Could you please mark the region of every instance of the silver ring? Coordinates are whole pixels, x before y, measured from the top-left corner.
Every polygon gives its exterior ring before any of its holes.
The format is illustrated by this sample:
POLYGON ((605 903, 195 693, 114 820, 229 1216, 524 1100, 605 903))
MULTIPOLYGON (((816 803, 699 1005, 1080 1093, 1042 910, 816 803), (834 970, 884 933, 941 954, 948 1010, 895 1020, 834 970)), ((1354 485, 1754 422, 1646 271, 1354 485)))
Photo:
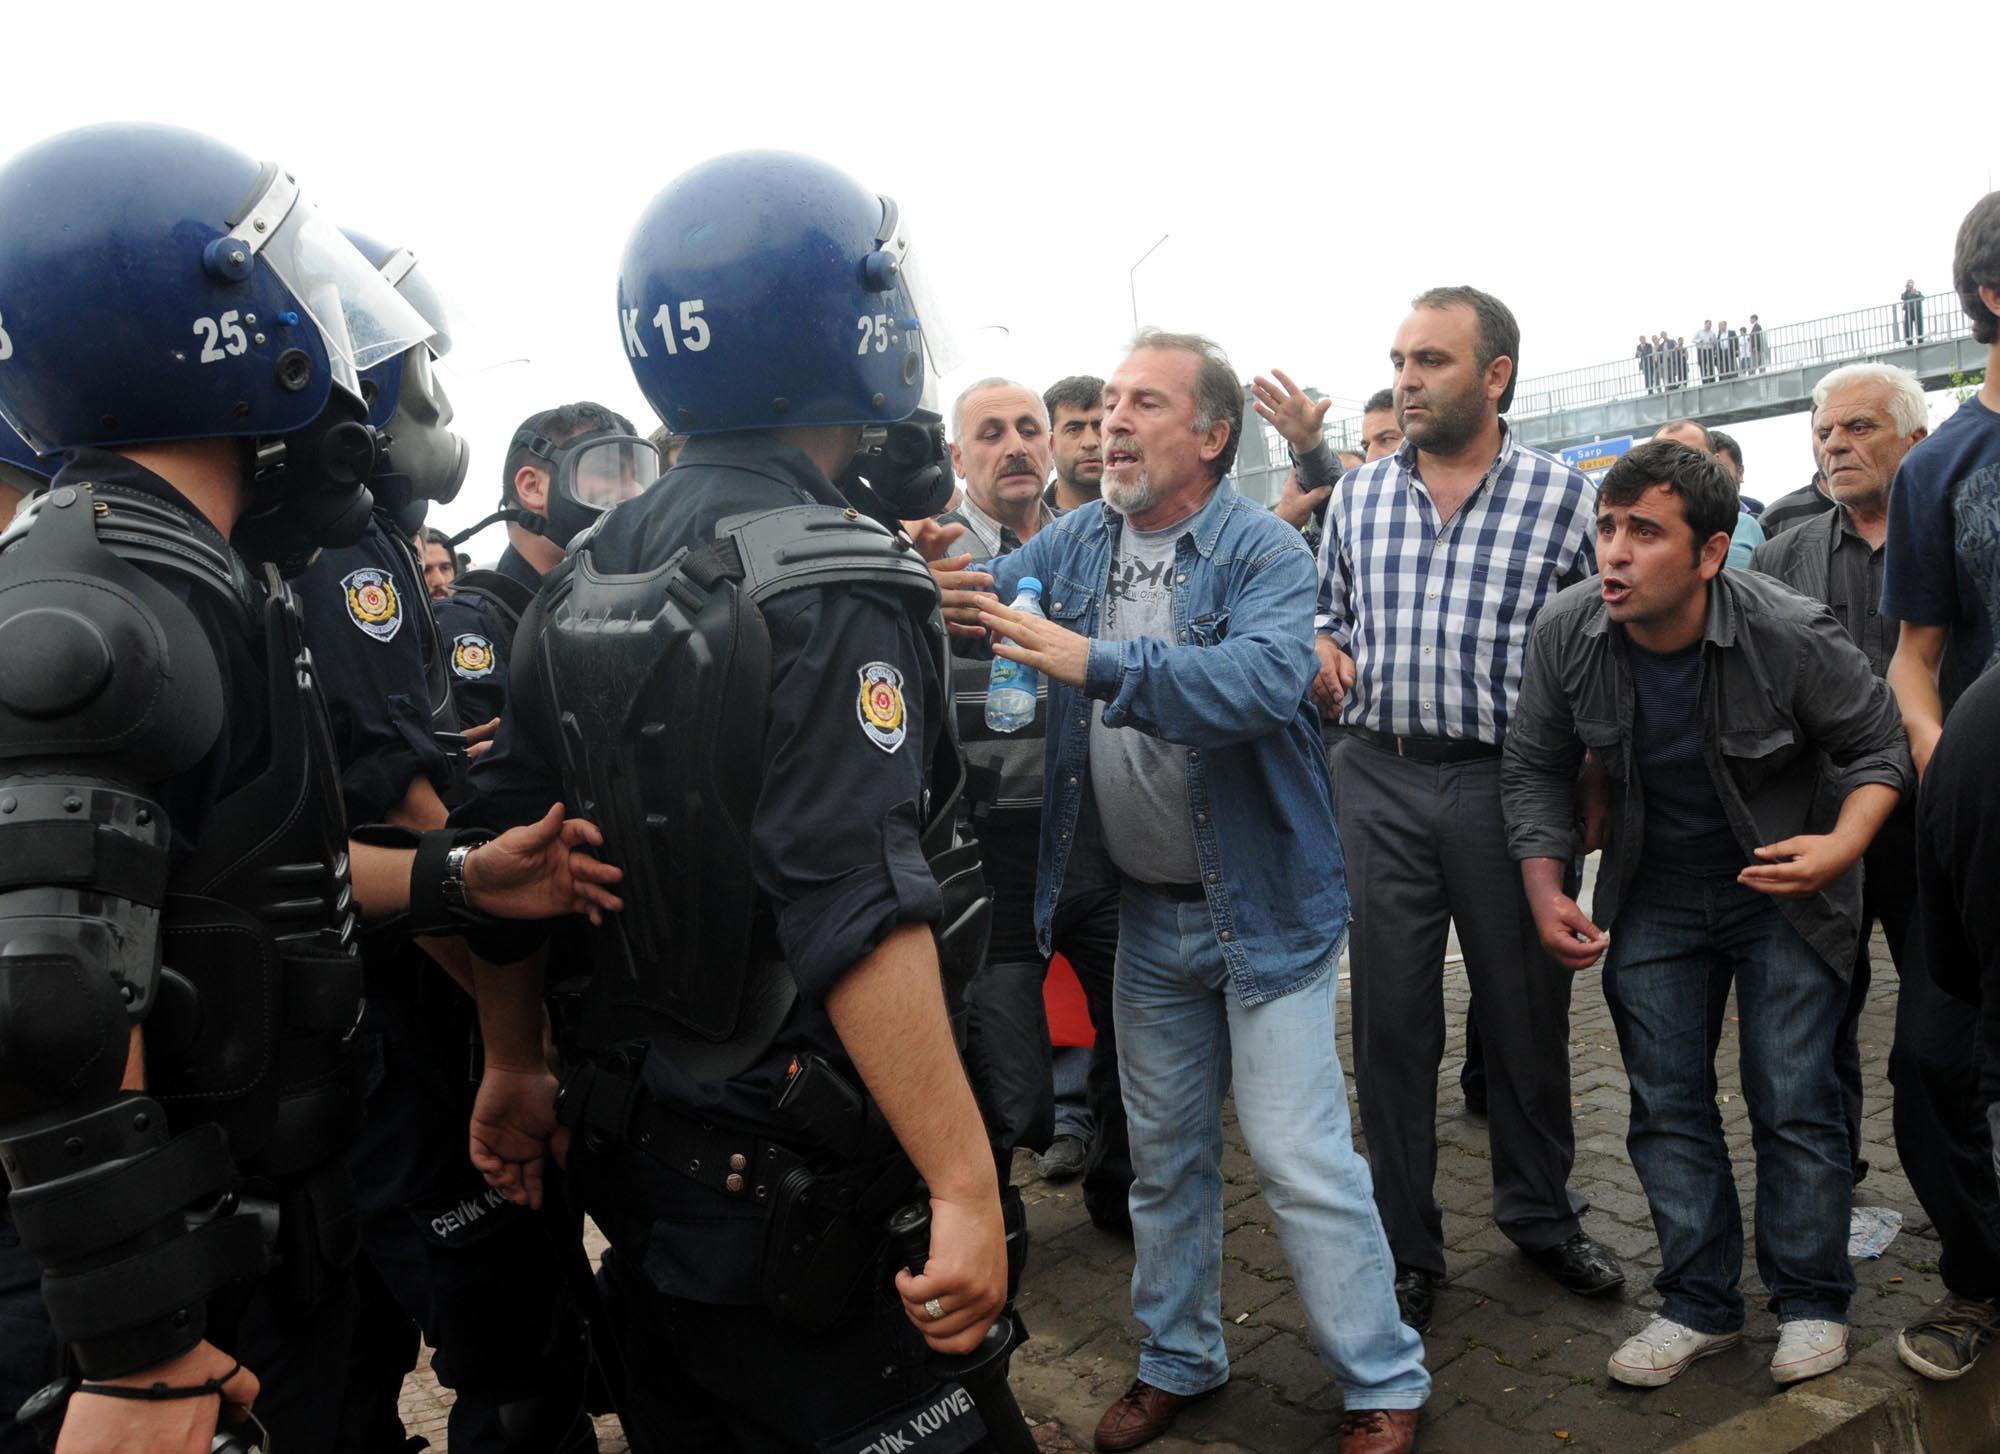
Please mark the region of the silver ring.
POLYGON ((926 1316, 933 1321, 942 1319, 945 1315, 945 1310, 940 1299, 933 1296, 922 1305, 926 1316))

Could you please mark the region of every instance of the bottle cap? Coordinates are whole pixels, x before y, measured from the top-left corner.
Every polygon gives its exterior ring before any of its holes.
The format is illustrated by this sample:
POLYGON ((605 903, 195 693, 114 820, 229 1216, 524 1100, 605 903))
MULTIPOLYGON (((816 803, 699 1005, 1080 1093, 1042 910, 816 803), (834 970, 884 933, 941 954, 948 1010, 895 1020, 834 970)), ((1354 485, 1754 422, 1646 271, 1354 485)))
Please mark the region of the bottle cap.
POLYGON ((1020 579, 1017 587, 1018 591, 1031 592, 1040 597, 1043 593, 1043 584, 1037 577, 1025 576, 1020 579))

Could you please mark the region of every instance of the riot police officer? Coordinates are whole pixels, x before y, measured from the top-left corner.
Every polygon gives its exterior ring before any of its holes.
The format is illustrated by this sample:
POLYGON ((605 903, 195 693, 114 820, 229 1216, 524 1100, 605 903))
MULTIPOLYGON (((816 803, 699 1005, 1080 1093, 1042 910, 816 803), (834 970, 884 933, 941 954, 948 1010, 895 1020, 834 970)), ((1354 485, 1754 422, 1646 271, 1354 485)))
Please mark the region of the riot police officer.
POLYGON ((650 1373, 621 1409, 636 1449, 808 1450, 837 1434, 929 1428, 940 1394, 923 1352, 971 1349, 1004 1306, 1009 1269, 993 1158, 951 1036, 945 988, 975 966, 984 944, 984 883, 952 829, 963 766, 949 728, 948 669, 935 595, 913 551, 851 503, 836 478, 886 519, 932 512, 949 492, 940 427, 909 422, 924 387, 924 340, 899 210, 829 165, 768 152, 714 159, 670 184, 640 218, 625 252, 618 299, 627 354, 650 405, 689 442, 663 484, 605 514, 549 580, 521 632, 497 748, 473 768, 470 822, 516 822, 571 786, 590 797, 627 876, 629 910, 598 934, 558 1113, 540 1051, 539 979, 532 962, 478 973, 488 1061, 472 1128, 476 1162, 515 1196, 537 1195, 544 1145, 567 1141, 569 1177, 611 1242, 628 1328, 627 1362, 650 1373), (883 1220, 922 1180, 934 1222, 924 1275, 892 1271, 883 1220))
POLYGON ((582 441, 635 440, 631 422, 619 413, 587 400, 535 412, 514 431, 503 459, 500 507, 487 521, 506 520, 510 545, 493 568, 470 571, 457 579, 452 594, 432 606, 446 652, 452 687, 466 726, 474 729, 500 716, 505 701, 509 662, 515 633, 546 572, 556 568, 573 536, 591 520, 588 508, 567 505, 555 486, 558 473, 581 462, 619 459, 644 473, 635 485, 649 485, 660 473, 657 454, 646 440, 616 455, 610 450, 586 451, 582 441))
MULTIPOLYGON (((456 1394, 449 1417, 449 1442, 462 1454, 523 1448, 541 1454, 593 1447, 592 1427, 582 1410, 583 1352, 544 1230, 526 1210, 491 1200, 464 1155, 464 1125, 471 1103, 472 1001, 406 930, 392 924, 361 935, 366 1006, 355 1035, 365 1077, 367 1115, 349 1155, 360 1211, 359 1315, 348 1363, 340 1446, 370 1451, 403 1446, 398 1404, 404 1375, 414 1366, 418 1327, 434 1351, 433 1370, 456 1394)), ((376 506, 360 541, 323 551, 296 583, 308 643, 320 668, 349 821, 443 828, 454 757, 445 750, 460 724, 411 541, 412 527, 430 503, 449 503, 463 483, 468 458, 434 362, 448 352, 453 328, 449 310, 412 253, 349 231, 347 236, 434 328, 430 339, 362 374, 371 420, 386 442, 369 484, 376 506)))
POLYGON ((49 139, 0 166, 0 413, 40 456, 62 452, 62 469, 0 539, 0 999, 0 1153, 19 1239, 40 1265, 42 1305, 77 1375, 47 1385, 25 1411, 66 1450, 206 1450, 223 1401, 257 1410, 288 1448, 321 1449, 334 1422, 355 1220, 343 1156, 359 1105, 345 1045, 360 1004, 352 940, 357 906, 452 923, 454 905, 544 912, 583 901, 566 846, 595 834, 548 818, 530 835, 483 847, 438 836, 414 852, 346 839, 321 702, 278 563, 303 564, 317 543, 351 540, 365 522, 379 439, 366 423, 358 371, 423 339, 429 326, 307 202, 290 176, 205 137, 160 126, 98 126, 49 139))

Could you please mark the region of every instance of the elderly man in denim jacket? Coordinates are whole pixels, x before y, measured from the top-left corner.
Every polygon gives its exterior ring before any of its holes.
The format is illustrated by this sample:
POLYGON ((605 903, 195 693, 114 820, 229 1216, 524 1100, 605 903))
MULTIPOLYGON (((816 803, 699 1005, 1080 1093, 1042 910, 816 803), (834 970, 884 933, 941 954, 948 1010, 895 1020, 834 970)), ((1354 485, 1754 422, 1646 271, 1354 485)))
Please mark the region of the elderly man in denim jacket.
POLYGON ((1106 861, 1124 882, 1114 996, 1134 1167, 1134 1313, 1147 1328, 1137 1379, 1097 1428, 1098 1449, 1128 1450, 1165 1431, 1180 1407, 1228 1379, 1221 1313, 1221 1103, 1233 1080, 1239 1122, 1270 1199, 1318 1348, 1344 1393, 1343 1454, 1408 1450, 1429 1385, 1418 1335, 1398 1320, 1391 1260, 1364 1163, 1353 1150, 1335 1034, 1335 968, 1348 921, 1344 871, 1312 706, 1314 563, 1296 532, 1238 495, 1227 479, 1244 402, 1230 364, 1207 339, 1146 331, 1106 388, 1104 502, 1065 515, 988 569, 1002 601, 1025 575, 1044 582, 1047 620, 1018 613, 961 589, 986 579, 940 566, 949 616, 989 627, 999 653, 1037 667, 1051 684, 1036 924, 1045 944, 1066 877, 1106 861))

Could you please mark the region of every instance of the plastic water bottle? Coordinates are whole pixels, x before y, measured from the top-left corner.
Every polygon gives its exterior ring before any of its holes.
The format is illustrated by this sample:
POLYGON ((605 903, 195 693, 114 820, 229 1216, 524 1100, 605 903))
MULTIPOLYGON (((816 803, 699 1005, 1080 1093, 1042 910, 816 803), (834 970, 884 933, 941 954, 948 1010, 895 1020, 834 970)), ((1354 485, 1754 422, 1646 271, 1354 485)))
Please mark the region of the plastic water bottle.
MULTIPOLYGON (((1016 732, 1030 725, 1034 718, 1039 674, 1033 667, 996 655, 992 661, 985 715, 987 728, 999 732, 1016 732)), ((1011 609, 1046 619, 1041 603, 1042 583, 1035 577, 1022 577, 1011 609)))

